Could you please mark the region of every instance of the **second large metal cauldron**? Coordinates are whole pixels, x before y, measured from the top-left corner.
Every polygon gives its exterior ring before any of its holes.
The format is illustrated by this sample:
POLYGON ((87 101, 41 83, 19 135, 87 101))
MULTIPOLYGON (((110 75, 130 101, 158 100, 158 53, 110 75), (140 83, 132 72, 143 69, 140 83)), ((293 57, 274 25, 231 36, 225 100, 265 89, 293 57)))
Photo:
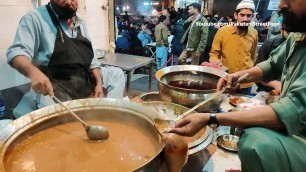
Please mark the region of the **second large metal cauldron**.
MULTIPOLYGON (((167 102, 176 103, 184 106, 191 107, 196 105, 209 97, 216 92, 216 87, 219 79, 227 74, 226 72, 216 69, 208 67, 191 65, 179 65, 177 66, 172 66, 161 69, 156 72, 156 78, 158 82, 158 86, 160 95, 162 100, 167 102), (198 84, 206 84, 205 89, 197 89, 180 87, 175 85, 170 84, 177 82, 193 82, 198 84)), ((224 96, 219 96, 196 110, 197 111, 205 112, 209 112, 213 111, 217 109, 224 99, 224 96)))

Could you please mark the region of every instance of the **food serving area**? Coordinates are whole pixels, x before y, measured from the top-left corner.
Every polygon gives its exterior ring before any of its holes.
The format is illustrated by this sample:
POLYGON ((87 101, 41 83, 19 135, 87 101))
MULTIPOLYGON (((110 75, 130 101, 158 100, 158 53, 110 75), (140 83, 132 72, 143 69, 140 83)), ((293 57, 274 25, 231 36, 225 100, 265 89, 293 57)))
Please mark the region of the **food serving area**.
MULTIPOLYGON (((49 0, 26 0, 0 1, 0 16, 0 20, 4 27, 0 31, 3 40, 0 44, 1 79, 0 88, 0 106, 5 107, 1 100, 5 101, 6 114, 0 114, 0 172, 93 172, 97 171, 116 172, 128 172, 132 171, 147 172, 232 172, 241 171, 241 165, 238 155, 238 149, 237 145, 241 129, 227 126, 220 126, 216 128, 205 126, 193 136, 185 137, 166 132, 175 122, 189 114, 198 113, 219 113, 233 111, 246 111, 256 107, 264 106, 274 101, 264 93, 260 93, 253 97, 242 95, 217 92, 216 88, 218 80, 226 75, 224 66, 218 69, 197 65, 179 65, 173 66, 178 57, 169 54, 170 59, 160 70, 156 70, 157 47, 154 41, 141 48, 144 54, 123 54, 116 51, 115 40, 118 36, 116 31, 115 8, 114 0, 78 0, 77 9, 77 14, 81 17, 88 28, 88 40, 76 35, 78 39, 85 40, 87 51, 90 42, 89 54, 97 58, 97 67, 101 72, 103 67, 114 67, 123 74, 120 76, 110 72, 106 74, 110 82, 122 77, 120 86, 116 85, 124 90, 123 98, 117 99, 107 98, 107 88, 102 87, 104 97, 98 98, 72 98, 68 101, 54 101, 51 105, 39 107, 35 99, 41 99, 41 89, 34 89, 30 79, 7 62, 6 53, 13 42, 19 23, 24 15, 49 3, 49 0), (20 117, 13 114, 20 102, 26 103, 22 107, 28 110, 26 104, 37 109, 20 117), (29 101, 22 99, 29 92, 37 94, 29 101), (194 109, 200 102, 205 103, 194 109), (13 13, 8 20, 7 15, 13 13)), ((58 48, 63 48, 62 44, 67 40, 74 39, 67 37, 63 38, 63 33, 60 28, 59 34, 56 33, 58 48)), ((85 49, 77 46, 73 49, 71 57, 79 56, 85 49)), ((70 25, 67 30, 73 29, 75 22, 66 20, 70 25)), ((49 36, 53 33, 48 30, 39 35, 49 36)), ((53 59, 53 41, 48 48, 52 47, 51 53, 53 59)), ((42 63, 46 60, 44 56, 37 63, 42 63)), ((83 69, 79 71, 84 75, 88 71, 83 69)), ((87 74, 84 80, 89 82, 90 78, 87 74)), ((38 50, 46 51, 44 46, 38 50)), ((82 83, 77 80, 74 85, 82 83)), ((86 62, 87 67, 93 64, 86 62)), ((38 45, 47 45, 39 42, 38 45)), ((73 69, 68 74, 74 73, 73 69)))
MULTIPOLYGON (((109 131, 109 136, 108 140, 98 141, 88 140, 84 129, 63 107, 58 104, 43 108, 17 119, 1 130, 0 135, 0 170, 15 171, 19 169, 39 171, 47 171, 56 167, 56 171, 73 171, 83 169, 88 172, 98 168, 108 169, 105 171, 166 171, 170 169, 169 164, 176 166, 184 171, 240 171, 240 163, 237 153, 237 142, 240 137, 228 134, 237 134, 228 127, 221 126, 217 129, 213 129, 207 126, 192 137, 183 139, 188 140, 188 158, 186 163, 182 162, 180 167, 179 159, 185 160, 184 155, 177 152, 173 155, 166 150, 164 136, 160 135, 154 122, 154 118, 169 119, 174 119, 215 93, 216 84, 219 78, 227 74, 223 71, 203 66, 182 65, 166 67, 156 72, 155 77, 158 82, 158 92, 136 93, 130 90, 126 93, 127 97, 123 100, 97 98, 75 100, 63 103, 87 123, 94 125, 101 125, 109 131), (64 159, 59 162, 54 160, 60 157, 64 159), (76 165, 72 165, 76 162, 81 162, 76 165), (48 157, 43 156, 48 153, 48 157)), ((226 112, 232 110, 244 110, 264 104, 263 96, 254 98, 238 95, 221 94, 194 111, 201 112, 226 112)))

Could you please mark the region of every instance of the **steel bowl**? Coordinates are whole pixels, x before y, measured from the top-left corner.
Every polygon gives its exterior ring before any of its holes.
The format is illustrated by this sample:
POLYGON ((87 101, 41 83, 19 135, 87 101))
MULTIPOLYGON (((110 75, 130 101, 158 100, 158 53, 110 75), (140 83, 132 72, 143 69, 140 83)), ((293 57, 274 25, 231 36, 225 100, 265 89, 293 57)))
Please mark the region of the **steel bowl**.
POLYGON ((235 135, 225 134, 224 135, 218 136, 217 140, 217 144, 223 148, 230 151, 237 152, 238 152, 238 147, 237 145, 239 141, 239 137, 235 135))
POLYGON ((160 98, 159 92, 147 92, 149 93, 145 93, 139 96, 140 100, 145 102, 156 101, 161 101, 161 96, 160 98))
MULTIPOLYGON (((163 161, 162 151, 165 145, 165 144, 161 137, 157 132, 153 124, 153 118, 160 117, 156 112, 137 104, 111 99, 93 99, 91 98, 87 99, 83 99, 63 102, 84 120, 119 120, 128 125, 132 124, 147 132, 152 138, 156 139, 158 145, 156 145, 156 152, 153 157, 148 163, 144 164, 133 171, 157 171, 162 167, 163 161)), ((0 131, 0 171, 5 171, 4 158, 9 156, 11 150, 20 142, 21 142, 28 137, 36 133, 58 125, 68 123, 76 120, 60 106, 57 104, 55 105, 49 106, 35 111, 15 120, 0 131)), ((59 161, 56 158, 54 162, 59 161)), ((117 164, 121 162, 113 162, 117 164)))
MULTIPOLYGON (((157 101, 152 101, 143 103, 145 106, 148 106, 158 113, 162 116, 162 119, 174 119, 179 116, 185 112, 189 110, 189 108, 176 104, 167 102, 157 101)), ((191 148, 197 146, 208 138, 209 134, 209 129, 211 129, 207 126, 198 132, 195 136, 187 138, 189 139, 189 142, 188 147, 191 148)), ((191 112, 194 113, 196 113, 196 111, 191 112)))
MULTIPOLYGON (((212 141, 214 136, 213 131, 210 127, 207 126, 204 128, 194 136, 193 137, 193 141, 188 144, 189 149, 188 156, 189 156, 187 162, 183 168, 181 172, 199 171, 203 171, 202 170, 209 159, 210 155, 206 149, 205 149, 212 141)), ((155 101, 144 102, 143 104, 150 107, 155 111, 160 114, 163 118, 168 119, 172 119, 182 114, 188 110, 189 110, 189 108, 176 104, 167 102, 155 101)), ((165 166, 161 171, 166 171, 166 170, 165 166)))
MULTIPOLYGON (((180 65, 176 66, 172 66, 161 69, 156 72, 156 78, 158 82, 158 86, 160 95, 163 101, 179 104, 187 107, 191 108, 203 101, 209 97, 216 92, 216 87, 219 79, 227 74, 226 72, 212 68, 208 67, 191 65, 180 65), (173 85, 170 86, 171 82, 184 81, 200 83, 209 84, 209 89, 202 89, 204 90, 189 88, 184 88, 173 85)), ((215 111, 220 105, 223 101, 225 97, 224 95, 220 95, 197 109, 195 111, 202 112, 208 112, 215 111)))

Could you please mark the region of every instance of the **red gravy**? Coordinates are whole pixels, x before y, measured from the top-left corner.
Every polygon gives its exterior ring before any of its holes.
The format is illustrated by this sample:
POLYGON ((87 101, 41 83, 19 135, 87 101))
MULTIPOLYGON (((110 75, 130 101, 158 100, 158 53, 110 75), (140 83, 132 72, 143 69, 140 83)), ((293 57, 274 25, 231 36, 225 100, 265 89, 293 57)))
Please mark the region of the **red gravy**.
POLYGON ((158 141, 152 137, 150 133, 139 127, 132 125, 116 122, 88 121, 87 123, 91 125, 101 125, 108 129, 110 136, 108 140, 104 141, 94 141, 88 140, 85 130, 81 124, 77 122, 73 122, 53 127, 32 135, 16 145, 11 151, 6 153, 4 160, 5 169, 9 172, 37 171, 48 172, 92 172, 96 171, 117 172, 132 171, 143 165, 152 159, 160 150, 158 141))
POLYGON ((200 90, 204 91, 205 90, 209 90, 217 88, 215 87, 217 86, 212 84, 212 83, 197 81, 180 80, 176 80, 178 81, 170 81, 168 84, 174 87, 182 88, 187 89, 200 90))

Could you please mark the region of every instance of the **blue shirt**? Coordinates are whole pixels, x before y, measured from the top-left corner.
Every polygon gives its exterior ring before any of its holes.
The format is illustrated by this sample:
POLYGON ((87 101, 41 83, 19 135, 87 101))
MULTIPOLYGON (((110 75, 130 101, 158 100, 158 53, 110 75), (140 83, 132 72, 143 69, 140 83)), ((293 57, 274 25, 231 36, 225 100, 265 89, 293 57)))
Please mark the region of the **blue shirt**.
POLYGON ((120 36, 119 35, 116 41, 116 47, 119 48, 129 49, 129 43, 127 38, 120 36))
POLYGON ((139 32, 137 36, 141 42, 143 47, 144 47, 149 43, 152 41, 152 40, 149 34, 145 33, 142 31, 140 32, 139 32))
MULTIPOLYGON (((7 56, 7 61, 10 65, 14 57, 22 55, 25 56, 36 66, 47 66, 50 60, 53 53, 55 41, 57 34, 57 29, 54 25, 48 12, 46 6, 42 6, 27 13, 21 20, 18 27, 13 44, 9 47, 6 54, 7 56)), ((53 11, 56 16, 59 20, 61 26, 67 36, 71 38, 76 38, 77 34, 77 27, 80 26, 81 33, 86 39, 90 40, 88 32, 84 22, 81 18, 77 16, 75 22, 75 26, 72 31, 69 26, 65 20, 59 19, 57 14, 53 11)), ((90 70, 101 66, 95 54, 91 63, 90 70)), ((49 4, 51 7, 52 10, 52 6, 49 4)))

